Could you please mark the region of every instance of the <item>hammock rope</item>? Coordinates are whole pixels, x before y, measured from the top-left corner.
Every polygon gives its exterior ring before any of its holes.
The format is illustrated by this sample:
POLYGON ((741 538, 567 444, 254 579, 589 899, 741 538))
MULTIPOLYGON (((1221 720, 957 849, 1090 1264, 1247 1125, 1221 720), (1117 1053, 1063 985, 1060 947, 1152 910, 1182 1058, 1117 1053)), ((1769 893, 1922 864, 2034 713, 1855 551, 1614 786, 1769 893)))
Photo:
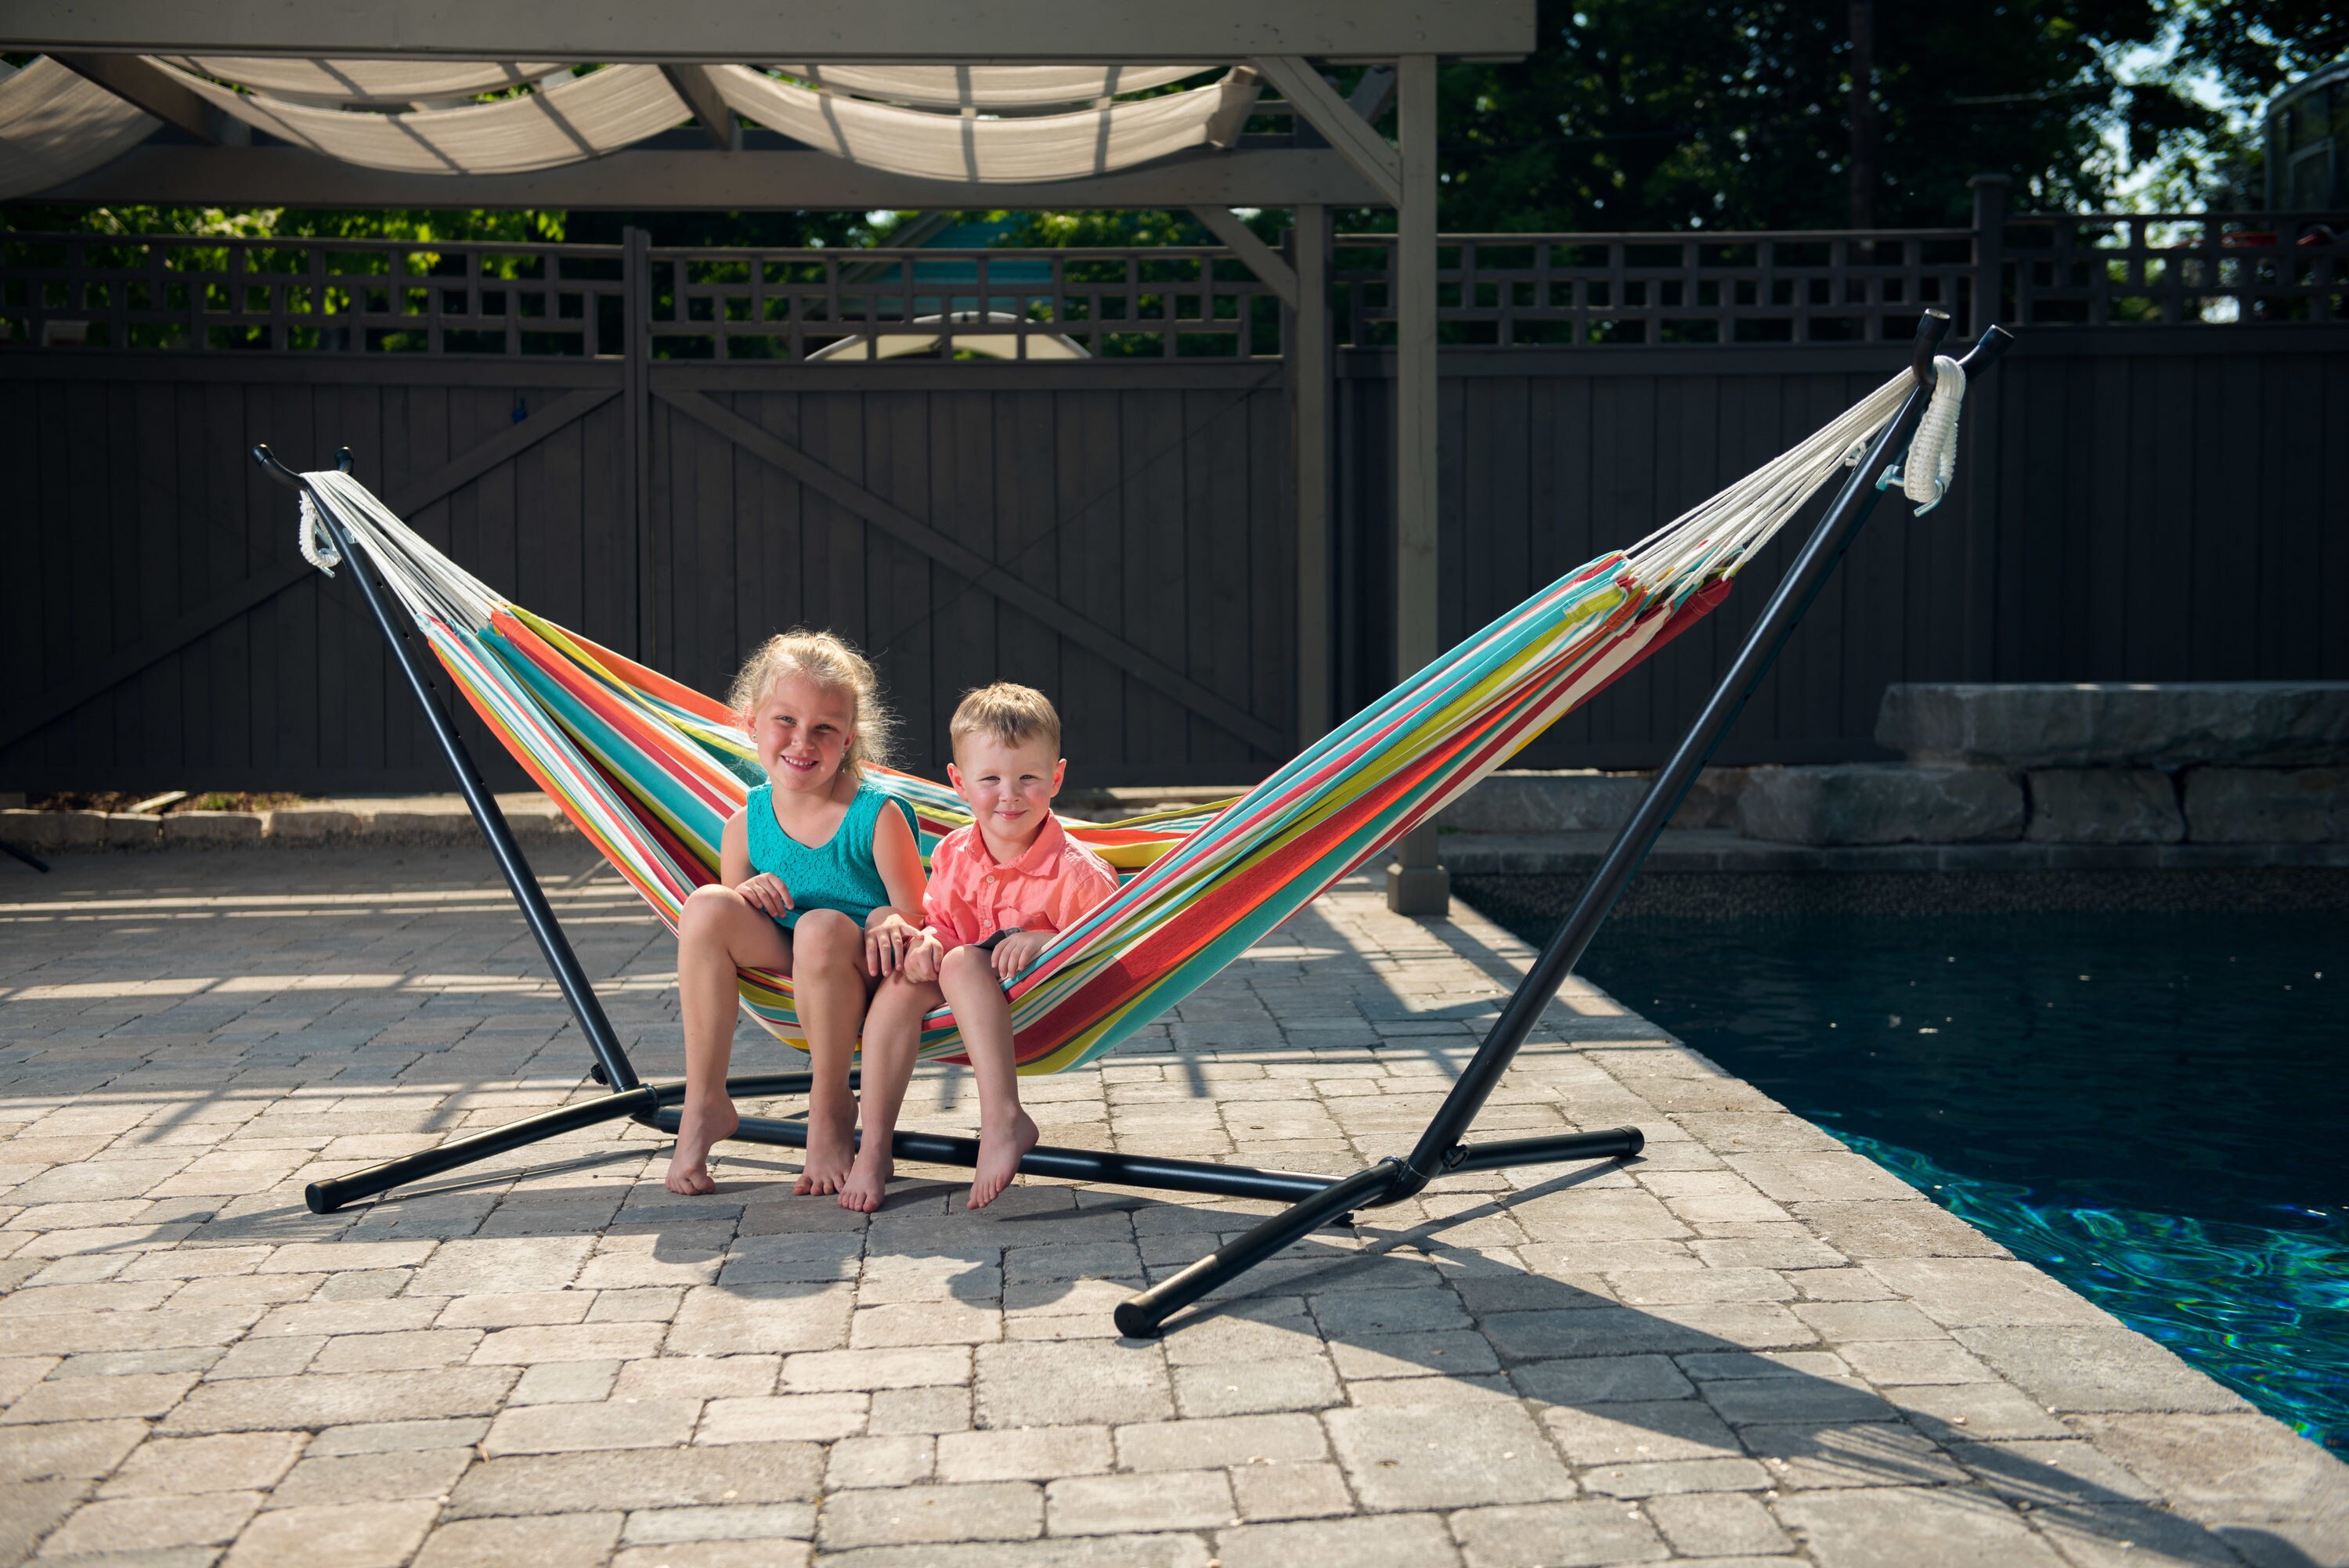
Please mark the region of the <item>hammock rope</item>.
MULTIPOLYGON (((1019 1070, 1043 1073, 1079 1066, 1132 1037, 1332 884, 1444 809, 1541 733, 1715 607, 1754 554, 1845 466, 1847 452, 1891 421, 1913 382, 1905 370, 1792 449, 1629 548, 1603 555, 1543 588, 1323 737, 1244 796, 1216 809, 1164 812, 1110 824, 1066 821, 1067 830, 1121 870, 1121 891, 1055 938, 1010 987, 1019 1070)), ((721 827, 763 775, 737 718, 719 703, 509 602, 432 546, 348 474, 327 470, 303 476, 412 616, 460 691, 529 774, 671 928, 692 889, 715 879, 721 827)), ((876 781, 914 807, 923 852, 969 818, 950 790, 908 774, 876 769, 876 781)), ((743 1007, 778 1039, 803 1048, 787 976, 747 969, 740 975, 743 1007)), ((958 1060, 959 1039, 943 1009, 925 1021, 923 1057, 958 1060)))

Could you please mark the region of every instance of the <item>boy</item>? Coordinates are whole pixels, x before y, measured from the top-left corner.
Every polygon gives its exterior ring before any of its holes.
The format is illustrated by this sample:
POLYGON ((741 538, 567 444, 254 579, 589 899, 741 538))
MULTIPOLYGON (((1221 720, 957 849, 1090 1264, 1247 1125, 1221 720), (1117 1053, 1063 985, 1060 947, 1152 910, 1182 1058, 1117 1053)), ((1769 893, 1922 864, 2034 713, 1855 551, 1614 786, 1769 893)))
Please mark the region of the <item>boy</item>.
POLYGON ((892 1173, 889 1141, 915 1065, 923 1015, 942 1002, 951 1008, 977 1079, 981 1119, 980 1150, 968 1207, 983 1208, 1009 1185, 1039 1131, 1019 1104, 1010 1007, 1004 985, 1030 965, 1054 936, 1118 890, 1117 875, 1102 858, 1069 838, 1050 810, 1065 772, 1058 714, 1043 694, 1027 686, 999 683, 967 693, 951 720, 949 780, 972 811, 974 823, 945 837, 931 854, 922 937, 873 998, 863 1032, 862 1147, 839 1202, 864 1212, 879 1208, 892 1173))

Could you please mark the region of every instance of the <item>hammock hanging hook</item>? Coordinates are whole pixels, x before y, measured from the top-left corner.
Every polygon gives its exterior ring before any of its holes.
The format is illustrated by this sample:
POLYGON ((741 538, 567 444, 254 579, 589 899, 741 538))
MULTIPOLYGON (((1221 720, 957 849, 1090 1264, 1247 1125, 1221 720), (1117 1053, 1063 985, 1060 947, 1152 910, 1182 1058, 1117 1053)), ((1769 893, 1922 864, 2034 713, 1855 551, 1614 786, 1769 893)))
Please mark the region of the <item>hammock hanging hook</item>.
POLYGON ((1930 404, 1899 464, 1888 467, 1876 486, 1880 490, 1898 485, 1908 499, 1920 503, 1913 515, 1922 517, 1941 502, 1954 476, 1957 434, 1967 383, 1966 371, 1959 360, 1944 355, 1932 357, 1934 377, 1930 404))

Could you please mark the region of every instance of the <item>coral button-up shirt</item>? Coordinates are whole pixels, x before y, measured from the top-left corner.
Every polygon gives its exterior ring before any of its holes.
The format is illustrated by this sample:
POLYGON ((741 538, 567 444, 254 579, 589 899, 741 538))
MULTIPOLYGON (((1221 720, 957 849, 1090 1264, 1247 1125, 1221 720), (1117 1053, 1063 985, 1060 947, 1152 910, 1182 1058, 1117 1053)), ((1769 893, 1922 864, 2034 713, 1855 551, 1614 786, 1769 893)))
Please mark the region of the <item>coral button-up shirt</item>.
POLYGON ((1011 863, 998 862, 974 824, 943 837, 932 852, 924 906, 926 924, 948 948, 978 943, 999 931, 1061 932, 1117 890, 1117 874, 1101 856, 1069 837, 1057 819, 1050 819, 1020 859, 1011 863))

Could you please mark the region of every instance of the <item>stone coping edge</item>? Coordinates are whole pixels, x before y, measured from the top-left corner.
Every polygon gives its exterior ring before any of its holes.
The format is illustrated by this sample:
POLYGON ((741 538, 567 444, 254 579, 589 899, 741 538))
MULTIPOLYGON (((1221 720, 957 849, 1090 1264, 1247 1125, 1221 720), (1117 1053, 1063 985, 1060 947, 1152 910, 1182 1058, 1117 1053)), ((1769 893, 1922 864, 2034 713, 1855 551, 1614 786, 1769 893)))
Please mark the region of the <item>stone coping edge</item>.
MULTIPOLYGON (((256 811, 184 811, 158 817, 94 811, 47 811, 19 809, 0 810, 0 840, 29 850, 68 852, 80 851, 233 850, 484 846, 487 842, 459 798, 402 801, 376 806, 364 801, 340 801, 256 811)), ((498 796, 499 803, 518 841, 527 845, 578 842, 580 834, 550 800, 535 792, 498 796)))
MULTIPOLYGON (((2349 868, 2349 843, 2094 845, 2017 841, 1982 844, 1918 844, 1814 847, 1752 841, 1732 831, 1667 830, 1641 868, 1653 872, 1878 872, 2221 870, 2286 868, 2349 868)), ((1594 831, 1538 834, 1446 833, 1439 838, 1439 859, 1454 875, 1545 876, 1594 870, 1615 835, 1594 831)))

